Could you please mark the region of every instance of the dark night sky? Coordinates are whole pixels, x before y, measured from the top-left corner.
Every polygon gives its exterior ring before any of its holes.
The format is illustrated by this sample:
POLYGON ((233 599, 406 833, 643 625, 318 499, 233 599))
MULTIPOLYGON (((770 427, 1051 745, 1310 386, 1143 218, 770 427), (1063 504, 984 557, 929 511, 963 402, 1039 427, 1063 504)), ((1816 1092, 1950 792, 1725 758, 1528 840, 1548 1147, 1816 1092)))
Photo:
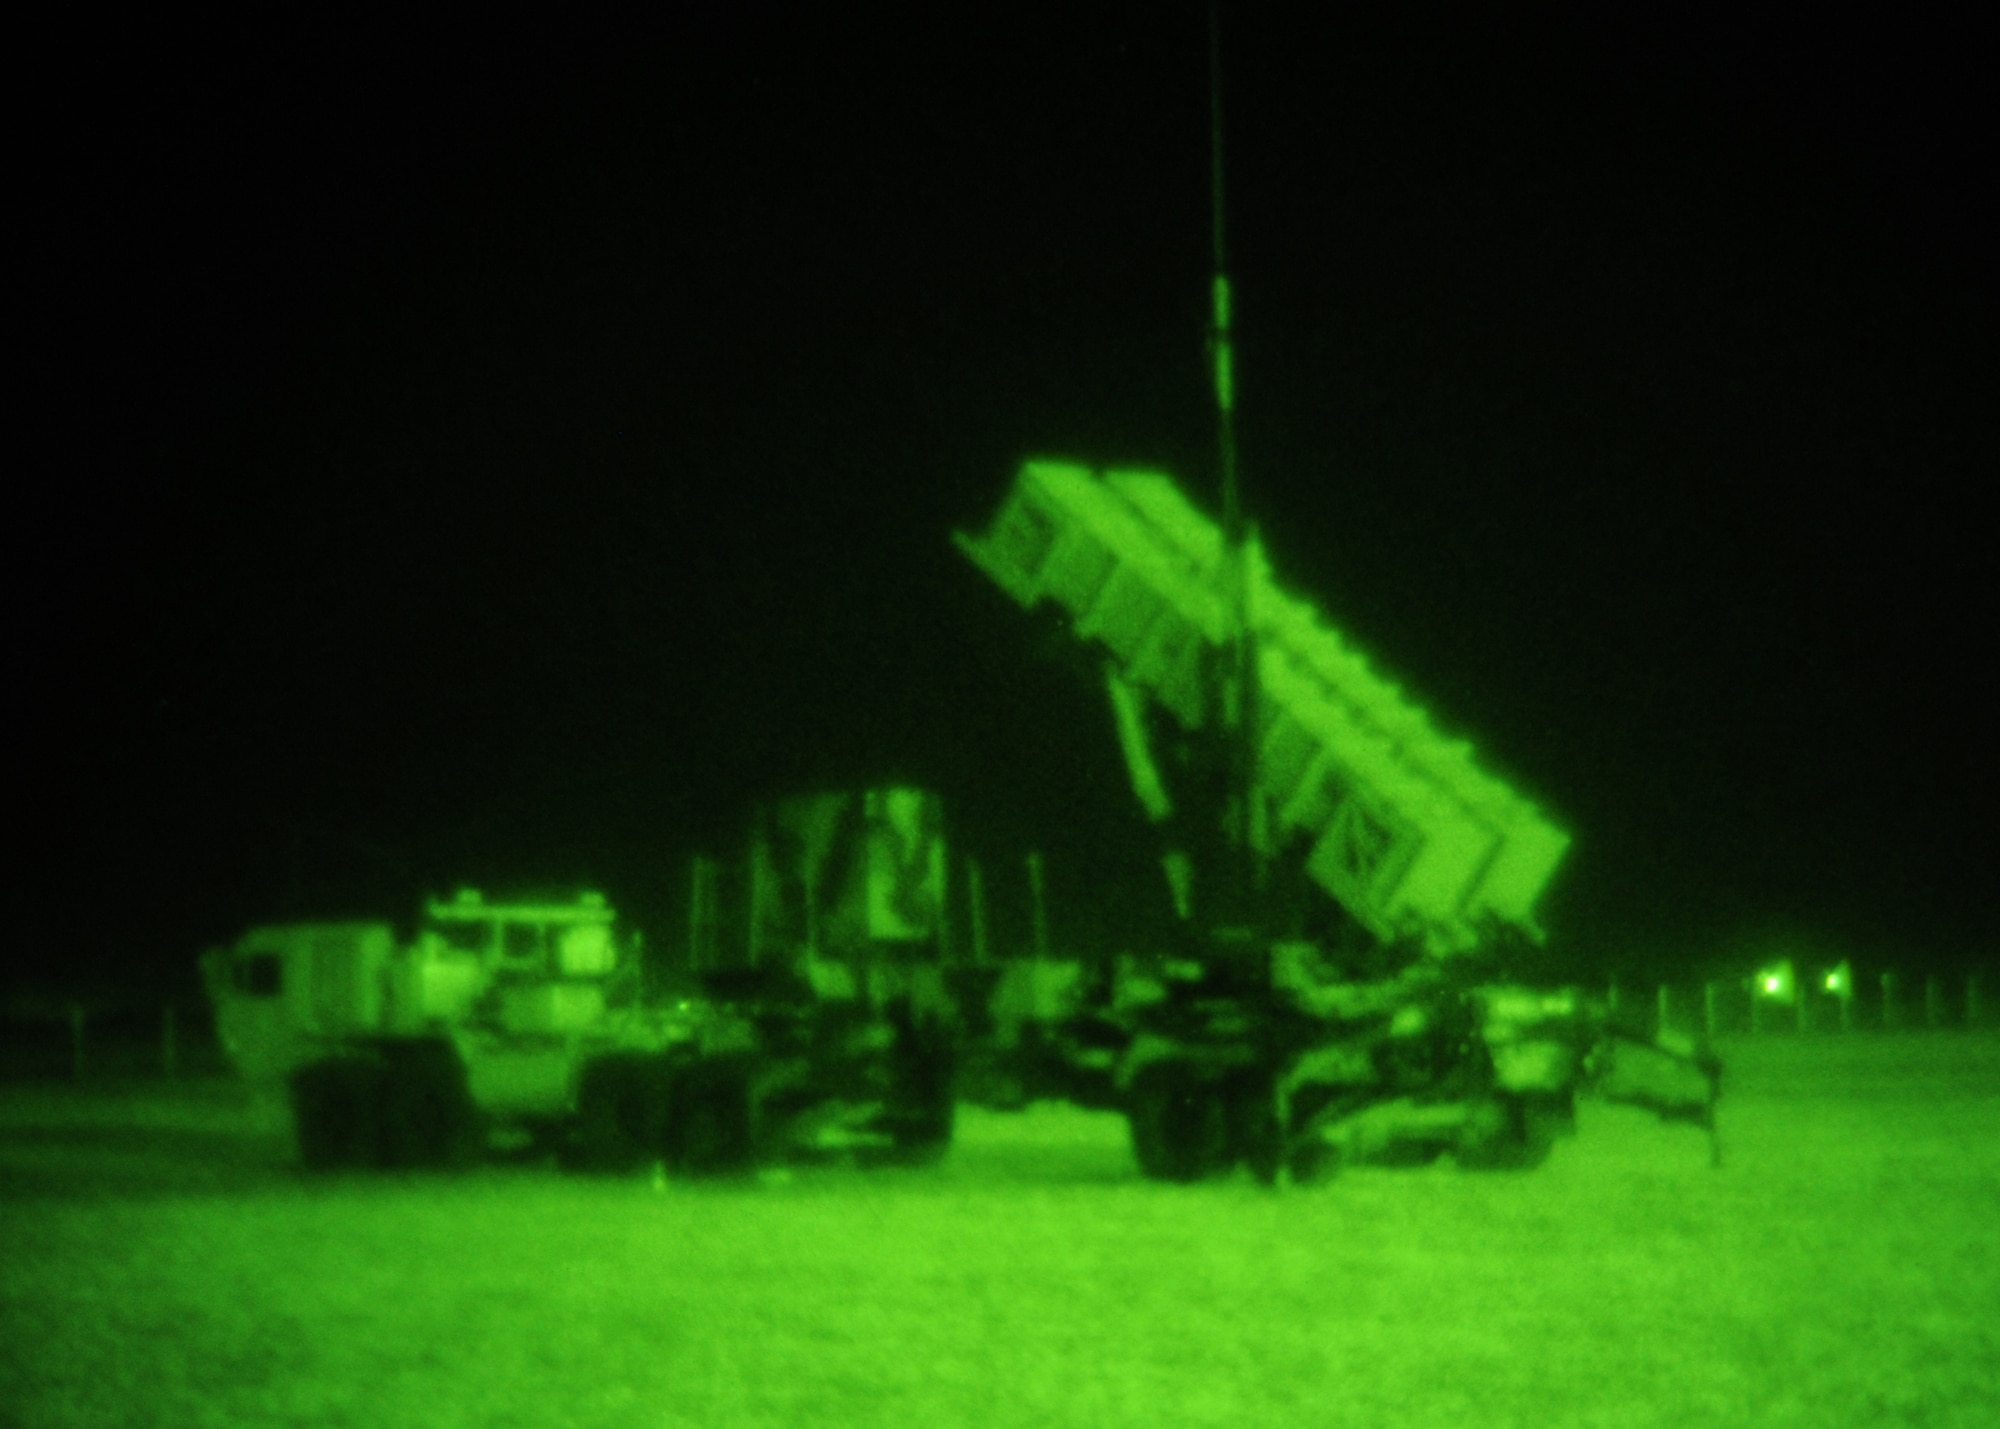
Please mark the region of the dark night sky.
MULTIPOLYGON (((1201 346, 1209 250, 1204 9, 1136 3, 895 23, 746 6, 649 31, 284 29, 45 36, 40 87, 17 99, 17 331, 34 357, 16 486, 14 806, 28 910, 16 980, 180 977, 198 947, 275 913, 406 913, 425 889, 591 878, 667 938, 689 850, 724 838, 756 794, 894 774, 943 788, 970 844, 999 857, 1042 841, 1077 925, 1123 917, 1146 859, 1100 697, 1051 661, 946 538, 990 515, 1024 455, 1159 465, 1210 491, 1213 441, 1201 346)), ((1971 39, 1881 18, 1834 35, 1748 21, 1333 25, 1231 10, 1225 41, 1245 487, 1283 574, 1578 836, 1551 920, 1596 961, 1694 960, 1771 921, 1948 966, 1991 951, 1995 776, 1984 488, 1993 470, 1992 164, 1971 39)))

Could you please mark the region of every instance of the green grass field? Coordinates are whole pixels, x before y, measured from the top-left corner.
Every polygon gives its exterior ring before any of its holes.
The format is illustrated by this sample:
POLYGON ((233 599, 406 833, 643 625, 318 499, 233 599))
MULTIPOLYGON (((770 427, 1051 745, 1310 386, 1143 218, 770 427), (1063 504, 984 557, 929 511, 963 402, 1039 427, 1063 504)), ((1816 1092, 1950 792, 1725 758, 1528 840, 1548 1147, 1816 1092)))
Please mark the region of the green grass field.
POLYGON ((1015 1116, 967 1111, 951 1158, 928 1170, 811 1170, 730 1187, 565 1178, 540 1167, 492 1167, 458 1178, 306 1180, 285 1166, 286 1140, 227 1087, 0 1090, 0 1422, 27 1425, 1013 1426, 1208 1425, 2000 1425, 2000 1039, 1939 1035, 1765 1041, 1728 1047, 1723 1169, 1711 1171, 1700 1133, 1587 1103, 1578 1137, 1532 1174, 1358 1170, 1314 1187, 1271 1193, 1246 1182, 1178 1189, 1138 1181, 1117 1120, 1045 1105, 1015 1116))

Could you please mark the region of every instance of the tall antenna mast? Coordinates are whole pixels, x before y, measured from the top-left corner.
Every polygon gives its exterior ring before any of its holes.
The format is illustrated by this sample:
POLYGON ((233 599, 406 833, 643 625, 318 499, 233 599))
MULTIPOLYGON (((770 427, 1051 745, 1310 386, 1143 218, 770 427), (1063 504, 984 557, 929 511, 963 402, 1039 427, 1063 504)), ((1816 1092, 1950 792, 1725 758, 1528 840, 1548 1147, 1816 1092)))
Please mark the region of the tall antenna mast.
POLYGON ((1225 240, 1225 198, 1219 0, 1209 0, 1212 233, 1214 266, 1209 344, 1217 409, 1225 575, 1230 590, 1230 630, 1220 713, 1230 761, 1230 807, 1226 814, 1230 864, 1226 899, 1237 918, 1249 914, 1254 891, 1264 882, 1256 846, 1256 668, 1249 622, 1249 565, 1239 485, 1235 424, 1232 301, 1225 240))
POLYGON ((1224 541, 1232 552, 1238 549, 1243 538, 1234 425, 1233 347, 1231 317, 1231 295, 1225 241, 1225 206, 1219 6, 1212 0, 1209 7, 1210 54, 1211 186, 1213 254, 1212 305, 1210 344, 1217 412, 1224 541))

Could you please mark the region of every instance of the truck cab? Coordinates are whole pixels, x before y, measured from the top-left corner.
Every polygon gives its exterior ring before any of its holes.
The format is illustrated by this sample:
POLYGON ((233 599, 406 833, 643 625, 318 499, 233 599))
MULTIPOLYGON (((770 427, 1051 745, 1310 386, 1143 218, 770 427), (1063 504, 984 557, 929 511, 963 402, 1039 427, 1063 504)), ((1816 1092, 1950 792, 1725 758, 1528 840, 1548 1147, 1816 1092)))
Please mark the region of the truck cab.
POLYGON ((451 898, 426 901, 414 937, 402 942, 387 921, 263 924, 204 956, 203 969, 225 1055, 255 1093, 290 1099, 305 1160, 326 1165, 377 1162, 388 1145, 397 1161, 420 1163, 457 1153, 479 1131, 559 1124, 573 1116, 583 1067, 592 1057, 637 1038, 649 1047, 669 1039, 669 1030, 637 1020, 630 1009, 637 984, 636 942, 619 938, 614 910, 594 891, 568 899, 489 901, 475 889, 461 889, 451 898))

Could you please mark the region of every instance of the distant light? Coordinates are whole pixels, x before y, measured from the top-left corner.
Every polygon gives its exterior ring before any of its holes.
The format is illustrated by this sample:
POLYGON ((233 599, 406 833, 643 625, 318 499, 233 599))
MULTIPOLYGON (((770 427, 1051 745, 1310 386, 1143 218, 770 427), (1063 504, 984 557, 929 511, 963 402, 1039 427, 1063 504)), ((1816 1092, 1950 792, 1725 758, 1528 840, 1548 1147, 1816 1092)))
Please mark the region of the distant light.
POLYGON ((1796 971, 1789 960, 1779 960, 1757 970, 1754 979, 1750 984, 1756 996, 1787 1004, 1794 1002, 1801 990, 1796 971))
POLYGON ((1824 984, 1827 991, 1835 991, 1839 990, 1840 979, 1838 973, 1830 972, 1825 975, 1824 984))

